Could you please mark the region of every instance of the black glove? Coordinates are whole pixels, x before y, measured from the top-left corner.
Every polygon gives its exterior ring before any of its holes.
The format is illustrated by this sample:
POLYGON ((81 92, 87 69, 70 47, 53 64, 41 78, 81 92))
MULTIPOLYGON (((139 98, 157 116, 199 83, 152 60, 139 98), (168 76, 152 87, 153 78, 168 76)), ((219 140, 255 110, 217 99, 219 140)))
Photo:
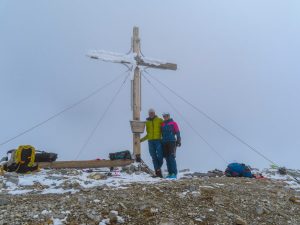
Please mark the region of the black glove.
POLYGON ((176 146, 179 147, 181 146, 181 140, 177 140, 176 142, 176 146))

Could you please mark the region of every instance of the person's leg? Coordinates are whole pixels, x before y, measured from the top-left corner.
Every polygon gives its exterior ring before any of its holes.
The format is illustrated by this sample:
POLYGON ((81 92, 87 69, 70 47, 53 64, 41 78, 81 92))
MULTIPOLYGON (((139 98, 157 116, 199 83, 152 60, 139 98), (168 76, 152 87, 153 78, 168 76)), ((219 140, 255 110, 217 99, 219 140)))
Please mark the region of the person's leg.
POLYGON ((153 142, 153 146, 154 144, 155 151, 157 162, 157 168, 155 168, 155 173, 157 177, 161 177, 162 179, 162 176, 163 178, 161 169, 163 162, 163 157, 161 141, 160 140, 156 140, 154 141, 153 142))
POLYGON ((170 145, 169 157, 167 158, 169 158, 170 170, 170 174, 178 175, 177 174, 177 170, 176 155, 176 143, 171 142, 170 145))
POLYGON ((157 156, 155 147, 155 143, 152 141, 148 141, 149 151, 151 157, 153 162, 154 169, 155 171, 160 168, 159 167, 157 156))
POLYGON ((156 153, 158 161, 158 166, 161 170, 161 168, 163 164, 163 153, 162 144, 160 140, 157 140, 155 146, 156 144, 156 153))
POLYGON ((163 144, 163 150, 164 156, 166 160, 168 172, 169 176, 171 173, 171 166, 170 157, 169 142, 167 142, 163 144))
POLYGON ((178 171, 177 170, 177 165, 175 156, 171 155, 169 161, 170 159, 171 174, 173 174, 177 175, 178 171))

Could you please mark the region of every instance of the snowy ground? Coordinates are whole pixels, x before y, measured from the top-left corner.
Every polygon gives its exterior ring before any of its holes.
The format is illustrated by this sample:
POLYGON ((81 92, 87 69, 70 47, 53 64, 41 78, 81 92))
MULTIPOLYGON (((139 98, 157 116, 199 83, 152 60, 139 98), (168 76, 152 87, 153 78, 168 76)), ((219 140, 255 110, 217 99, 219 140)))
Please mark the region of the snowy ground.
MULTIPOLYGON (((67 170, 43 170, 35 173, 22 175, 13 173, 7 173, 2 177, 0 177, 0 194, 17 198, 21 195, 27 199, 26 193, 33 196, 50 196, 48 194, 62 194, 66 193, 71 194, 79 192, 79 195, 97 192, 96 196, 103 190, 111 191, 114 190, 122 192, 134 189, 141 184, 149 184, 141 189, 137 188, 135 189, 141 191, 156 184, 155 187, 164 186, 167 179, 152 178, 150 175, 140 171, 130 172, 122 172, 118 169, 109 174, 110 170, 80 170, 71 169, 67 170)), ((232 178, 221 177, 219 180, 216 178, 206 178, 201 175, 200 179, 197 179, 197 173, 192 173, 187 170, 185 172, 181 172, 178 177, 180 181, 176 182, 171 181, 173 185, 179 184, 183 182, 197 182, 197 180, 205 183, 197 187, 201 189, 211 189, 216 190, 230 188, 232 178), (205 185, 206 182, 210 182, 210 185, 205 185), (190 178, 184 180, 179 178, 190 178)), ((280 183, 279 187, 291 188, 300 192, 300 186, 291 175, 300 178, 300 171, 294 170, 288 170, 288 175, 280 175, 275 168, 261 171, 263 176, 268 180, 272 180, 280 183)), ((32 216, 39 218, 44 215, 52 217, 53 224, 57 225, 62 224, 67 224, 66 219, 69 214, 68 211, 64 211, 65 218, 56 218, 54 213, 50 208, 32 216)), ((232 179, 232 181, 246 185, 245 188, 249 188, 249 193, 253 194, 250 187, 252 185, 260 185, 268 189, 268 182, 263 185, 264 182, 257 182, 251 178, 251 182, 246 179, 232 179)), ((192 185, 191 189, 187 189, 178 194, 179 198, 186 199, 189 195, 198 196, 200 192, 195 191, 192 185)), ((101 198, 93 198, 93 204, 102 204, 101 198)), ((108 218, 101 220, 101 225, 109 224, 108 218)), ((117 215, 116 218, 122 222, 123 218, 117 215)), ((64 195, 67 196, 77 196, 75 195, 64 195)), ((166 187, 172 188, 168 184, 166 187)))
POLYGON ((287 175, 283 175, 279 174, 277 169, 264 169, 262 172, 263 176, 270 179, 279 181, 284 182, 291 188, 295 190, 300 192, 300 171, 298 170, 288 170, 288 174, 287 175), (298 183, 297 181, 298 179, 298 183))
MULTIPOLYGON (((164 181, 165 179, 152 178, 150 175, 142 172, 137 172, 130 174, 117 170, 113 171, 108 177, 109 170, 99 170, 95 171, 81 170, 41 170, 40 172, 22 175, 11 173, 7 173, 4 177, 0 178, 0 193, 5 193, 14 195, 19 194, 35 193, 44 194, 52 194, 75 193, 83 189, 102 188, 126 188, 126 185, 134 183, 154 183, 164 181)), ((300 192, 300 186, 291 175, 279 175, 276 170, 269 169, 262 172, 263 176, 269 179, 285 182, 290 187, 300 192)), ((178 178, 184 177, 186 173, 190 173, 186 171, 179 174, 178 178)))

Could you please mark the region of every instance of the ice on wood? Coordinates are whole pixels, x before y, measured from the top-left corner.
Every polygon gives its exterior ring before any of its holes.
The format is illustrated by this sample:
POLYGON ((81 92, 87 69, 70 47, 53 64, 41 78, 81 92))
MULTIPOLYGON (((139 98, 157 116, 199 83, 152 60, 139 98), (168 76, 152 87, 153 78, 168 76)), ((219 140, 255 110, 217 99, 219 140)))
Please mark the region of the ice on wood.
POLYGON ((178 69, 176 64, 169 63, 162 60, 155 59, 141 56, 138 56, 136 53, 124 54, 112 52, 101 50, 93 50, 95 51, 91 51, 86 55, 92 59, 96 59, 101 60, 107 62, 118 63, 129 64, 133 66, 145 67, 163 69, 167 69, 174 70, 178 69))
POLYGON ((133 53, 129 54, 123 54, 112 52, 100 50, 93 50, 95 51, 91 51, 86 55, 89 57, 93 59, 97 59, 108 62, 118 63, 122 63, 135 65, 136 63, 135 56, 137 55, 133 53))

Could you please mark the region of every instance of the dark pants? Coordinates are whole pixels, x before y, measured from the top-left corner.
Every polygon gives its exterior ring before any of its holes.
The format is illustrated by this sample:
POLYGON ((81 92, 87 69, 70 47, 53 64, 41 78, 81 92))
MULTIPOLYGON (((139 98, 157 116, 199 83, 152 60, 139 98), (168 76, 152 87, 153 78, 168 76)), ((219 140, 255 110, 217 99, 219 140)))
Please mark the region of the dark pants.
POLYGON ((155 171, 161 169, 161 168, 163 164, 163 154, 161 140, 149 140, 148 143, 149 148, 149 152, 152 158, 153 164, 155 171))
POLYGON ((163 145, 163 151, 165 159, 166 159, 168 172, 169 174, 173 174, 177 175, 177 171, 176 156, 176 143, 175 141, 172 141, 168 142, 164 142, 163 145))

